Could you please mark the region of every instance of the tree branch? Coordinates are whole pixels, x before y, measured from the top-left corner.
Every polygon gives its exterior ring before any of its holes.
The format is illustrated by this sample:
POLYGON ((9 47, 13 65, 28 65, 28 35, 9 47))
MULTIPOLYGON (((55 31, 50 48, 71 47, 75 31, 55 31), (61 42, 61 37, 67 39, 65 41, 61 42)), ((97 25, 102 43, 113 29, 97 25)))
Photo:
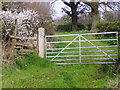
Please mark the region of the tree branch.
POLYGON ((114 11, 115 10, 111 7, 113 6, 110 6, 108 3, 107 6, 108 7, 112 10, 114 11))
MULTIPOLYGON (((114 10, 112 6, 111 7, 109 2, 105 3, 106 2, 102 2, 99 4, 103 4, 110 8, 112 10, 114 10)), ((112 5, 112 4, 111 3, 111 5, 112 5)))
POLYGON ((76 4, 77 7, 79 3, 80 5, 80 1, 79 0, 76 4))
POLYGON ((84 3, 91 7, 92 7, 92 6, 91 2, 82 2, 84 3))
POLYGON ((69 12, 71 11, 69 11, 64 8, 62 8, 65 13, 67 13, 71 18, 72 14, 69 12))
POLYGON ((85 8, 83 8, 83 9, 77 12, 77 15, 81 14, 85 14, 85 8))
POLYGON ((64 4, 70 7, 71 7, 71 4, 65 1, 66 0, 61 0, 64 4))
POLYGON ((105 7, 104 5, 105 9, 100 5, 100 7, 105 13, 106 9, 106 5, 105 7))

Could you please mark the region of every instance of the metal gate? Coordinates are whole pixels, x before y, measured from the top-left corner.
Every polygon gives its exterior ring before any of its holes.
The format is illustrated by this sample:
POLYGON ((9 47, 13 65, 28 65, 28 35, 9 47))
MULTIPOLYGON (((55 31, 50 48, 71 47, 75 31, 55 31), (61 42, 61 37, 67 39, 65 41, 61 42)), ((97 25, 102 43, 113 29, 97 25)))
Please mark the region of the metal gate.
POLYGON ((63 65, 76 64, 109 64, 116 63, 116 62, 118 59, 118 32, 104 32, 102 33, 97 33, 79 34, 61 35, 54 35, 46 36, 46 43, 47 48, 46 53, 46 57, 51 59, 51 61, 58 62, 60 62, 55 64, 59 65, 63 65), (47 38, 51 38, 54 40, 51 42, 47 41, 49 39, 47 38))

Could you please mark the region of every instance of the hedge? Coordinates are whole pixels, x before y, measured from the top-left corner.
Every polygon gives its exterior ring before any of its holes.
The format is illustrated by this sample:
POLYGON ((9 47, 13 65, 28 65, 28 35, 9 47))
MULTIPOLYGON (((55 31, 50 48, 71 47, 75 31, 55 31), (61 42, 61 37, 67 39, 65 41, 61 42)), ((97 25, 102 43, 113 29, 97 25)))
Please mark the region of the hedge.
MULTIPOLYGON (((69 24, 58 25, 56 30, 59 32, 71 32, 72 30, 72 24, 71 23, 67 23, 69 24)), ((76 31, 85 30, 91 30, 91 26, 93 25, 89 25, 91 24, 84 26, 86 25, 80 24, 78 24, 78 30, 76 31)))
POLYGON ((110 22, 104 21, 100 21, 102 22, 97 23, 97 26, 98 32, 109 32, 116 31, 120 31, 120 21, 110 22))

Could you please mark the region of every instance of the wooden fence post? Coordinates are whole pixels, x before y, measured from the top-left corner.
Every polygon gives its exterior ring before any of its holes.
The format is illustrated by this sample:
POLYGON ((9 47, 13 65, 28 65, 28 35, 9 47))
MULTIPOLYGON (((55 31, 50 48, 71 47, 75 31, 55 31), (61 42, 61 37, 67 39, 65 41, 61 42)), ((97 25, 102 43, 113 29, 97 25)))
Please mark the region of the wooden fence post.
POLYGON ((39 54, 40 57, 45 58, 45 29, 43 28, 39 28, 38 31, 38 42, 39 54))

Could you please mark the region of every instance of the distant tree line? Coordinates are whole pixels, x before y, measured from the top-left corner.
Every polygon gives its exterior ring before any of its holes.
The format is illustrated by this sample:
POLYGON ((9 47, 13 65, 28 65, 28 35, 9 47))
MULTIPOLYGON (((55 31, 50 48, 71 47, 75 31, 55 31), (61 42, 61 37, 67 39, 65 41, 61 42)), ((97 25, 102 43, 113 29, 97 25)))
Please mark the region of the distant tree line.
POLYGON ((72 31, 77 31, 78 27, 78 19, 79 15, 84 14, 92 13, 91 14, 91 19, 92 23, 91 32, 97 32, 96 27, 97 23, 100 21, 99 8, 103 9, 104 14, 106 11, 108 11, 107 7, 108 8, 112 11, 118 10, 116 11, 119 12, 119 8, 120 4, 119 2, 104 2, 106 1, 100 2, 101 1, 97 2, 93 2, 93 0, 89 2, 86 0, 83 2, 79 0, 69 0, 71 1, 64 0, 60 0, 67 6, 64 8, 62 8, 65 13, 69 16, 71 17, 72 23, 72 31), (69 6, 69 10, 68 8, 69 6))

